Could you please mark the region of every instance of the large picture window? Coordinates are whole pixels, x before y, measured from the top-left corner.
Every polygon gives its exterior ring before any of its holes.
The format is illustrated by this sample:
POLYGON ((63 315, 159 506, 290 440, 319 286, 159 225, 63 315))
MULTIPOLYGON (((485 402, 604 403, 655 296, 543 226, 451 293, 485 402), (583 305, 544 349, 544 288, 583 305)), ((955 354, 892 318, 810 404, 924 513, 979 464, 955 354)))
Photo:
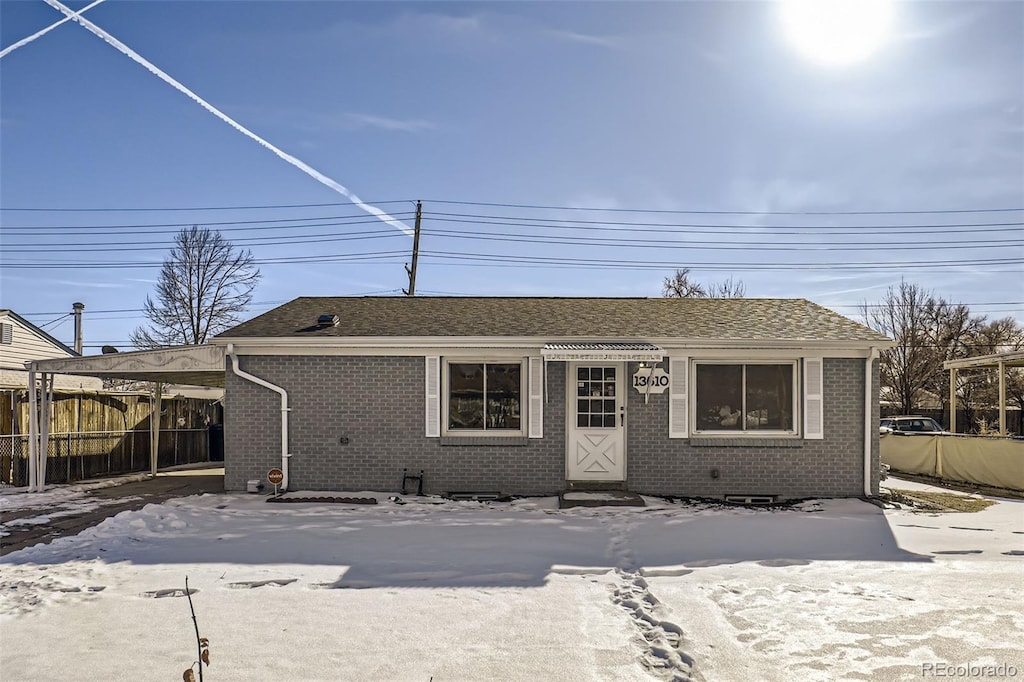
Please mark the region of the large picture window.
POLYGON ((522 385, 523 371, 521 362, 449 362, 448 366, 447 399, 447 430, 451 432, 480 431, 500 433, 505 432, 520 432, 522 428, 522 385))
POLYGON ((768 431, 792 433, 795 429, 795 410, 794 391, 796 372, 794 363, 772 364, 727 364, 697 363, 695 367, 695 430, 700 431, 768 431))

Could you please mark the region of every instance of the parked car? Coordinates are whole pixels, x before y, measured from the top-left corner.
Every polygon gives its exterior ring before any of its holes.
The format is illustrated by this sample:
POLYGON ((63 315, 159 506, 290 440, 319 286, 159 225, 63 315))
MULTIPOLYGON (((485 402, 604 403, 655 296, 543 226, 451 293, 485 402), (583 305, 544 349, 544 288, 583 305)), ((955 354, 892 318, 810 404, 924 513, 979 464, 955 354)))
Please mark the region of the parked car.
POLYGON ((892 416, 880 418, 880 433, 898 433, 907 435, 914 434, 926 434, 931 435, 948 433, 933 419, 925 416, 892 416))

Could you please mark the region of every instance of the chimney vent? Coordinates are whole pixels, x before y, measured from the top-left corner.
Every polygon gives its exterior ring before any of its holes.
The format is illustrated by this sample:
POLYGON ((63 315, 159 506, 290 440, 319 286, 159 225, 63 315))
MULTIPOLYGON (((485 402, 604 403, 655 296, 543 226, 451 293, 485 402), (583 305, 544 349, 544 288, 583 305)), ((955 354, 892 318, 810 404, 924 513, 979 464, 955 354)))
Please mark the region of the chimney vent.
POLYGON ((317 320, 317 325, 324 328, 328 327, 337 326, 340 322, 339 316, 331 314, 321 314, 317 320))

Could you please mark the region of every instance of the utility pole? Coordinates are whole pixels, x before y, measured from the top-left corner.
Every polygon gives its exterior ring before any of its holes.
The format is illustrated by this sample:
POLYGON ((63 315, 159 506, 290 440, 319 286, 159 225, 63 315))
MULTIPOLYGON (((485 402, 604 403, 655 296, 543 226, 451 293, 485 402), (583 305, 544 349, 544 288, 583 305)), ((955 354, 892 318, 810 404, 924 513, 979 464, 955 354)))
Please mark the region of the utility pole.
POLYGON ((417 202, 415 219, 413 252, 412 257, 412 268, 406 265, 405 268, 409 278, 409 288, 402 291, 408 296, 415 296, 416 275, 421 227, 422 207, 422 202, 418 200, 417 202))
POLYGON ((74 348, 75 352, 81 355, 83 351, 83 340, 82 317, 82 313, 85 307, 84 303, 76 302, 73 305, 74 325, 74 348))

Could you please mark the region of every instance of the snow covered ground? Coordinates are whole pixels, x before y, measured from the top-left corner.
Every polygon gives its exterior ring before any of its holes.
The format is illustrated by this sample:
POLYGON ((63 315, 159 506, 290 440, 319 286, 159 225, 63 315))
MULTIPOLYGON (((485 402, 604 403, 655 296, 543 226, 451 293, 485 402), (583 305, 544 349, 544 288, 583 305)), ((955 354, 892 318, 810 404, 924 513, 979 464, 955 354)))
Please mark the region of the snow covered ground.
MULTIPOLYGON (((183 583, 188 575, 201 633, 211 641, 206 680, 581 680, 918 680, 961 666, 1009 666, 1024 678, 1024 502, 1005 500, 976 514, 938 514, 879 508, 858 500, 819 500, 782 510, 748 509, 647 499, 650 506, 558 509, 555 498, 522 499, 509 503, 455 502, 407 496, 400 505, 387 494, 353 493, 380 500, 378 505, 267 504, 261 495, 203 495, 122 513, 79 535, 12 553, 0 560, 0 676, 3 680, 176 679, 195 658, 195 640, 183 583)), ((0 496, 0 510, 18 509, 27 495, 0 496)), ((889 479, 886 484, 906 489, 917 485, 889 479)))

